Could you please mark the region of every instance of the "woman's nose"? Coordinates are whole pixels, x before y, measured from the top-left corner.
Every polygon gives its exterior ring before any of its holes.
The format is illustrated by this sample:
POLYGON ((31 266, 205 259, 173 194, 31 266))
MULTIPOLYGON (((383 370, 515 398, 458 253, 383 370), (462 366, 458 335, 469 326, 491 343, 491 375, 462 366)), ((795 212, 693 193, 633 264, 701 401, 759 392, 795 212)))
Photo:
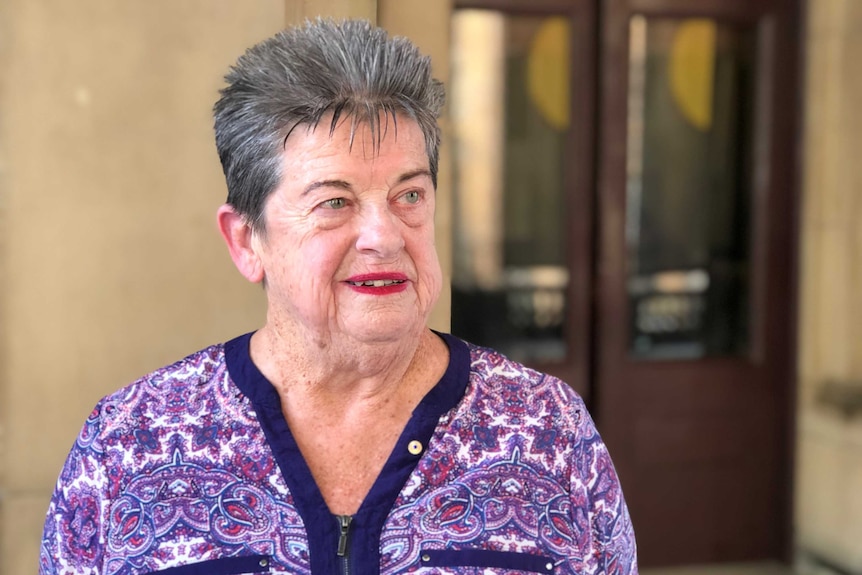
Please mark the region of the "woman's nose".
POLYGON ((363 209, 359 222, 359 232, 355 247, 362 252, 373 252, 382 257, 390 257, 399 252, 404 247, 404 240, 397 216, 390 211, 387 206, 371 206, 363 209))

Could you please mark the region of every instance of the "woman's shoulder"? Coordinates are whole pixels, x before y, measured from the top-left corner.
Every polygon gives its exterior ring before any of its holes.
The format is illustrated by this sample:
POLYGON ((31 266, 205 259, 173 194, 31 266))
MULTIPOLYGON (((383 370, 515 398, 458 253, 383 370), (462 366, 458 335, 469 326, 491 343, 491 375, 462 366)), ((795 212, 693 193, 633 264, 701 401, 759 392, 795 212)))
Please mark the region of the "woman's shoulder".
MULTIPOLYGON (((583 400, 570 385, 555 376, 539 371, 511 358, 494 349, 466 342, 470 357, 470 384, 477 395, 504 398, 514 407, 521 405, 543 406, 545 410, 557 417, 572 418, 576 424, 587 410, 583 400)), ((502 404, 497 400, 496 405, 502 404)))
POLYGON ((580 398, 573 388, 555 376, 537 370, 509 357, 504 353, 492 348, 478 345, 469 342, 465 342, 470 353, 471 371, 479 377, 488 380, 503 380, 520 383, 530 386, 551 387, 555 388, 561 386, 571 391, 573 397, 580 398))
POLYGON ((102 400, 110 402, 119 400, 142 393, 160 393, 171 390, 187 388, 192 386, 199 387, 211 382, 216 375, 224 369, 224 344, 215 344, 190 354, 172 363, 156 369, 108 395, 102 400))
POLYGON ((215 344, 190 354, 179 360, 159 368, 101 398, 92 411, 86 423, 91 426, 98 424, 102 432, 118 426, 122 426, 145 419, 155 422, 167 415, 193 410, 206 399, 221 395, 227 396, 231 394, 225 387, 225 377, 224 344, 215 344))

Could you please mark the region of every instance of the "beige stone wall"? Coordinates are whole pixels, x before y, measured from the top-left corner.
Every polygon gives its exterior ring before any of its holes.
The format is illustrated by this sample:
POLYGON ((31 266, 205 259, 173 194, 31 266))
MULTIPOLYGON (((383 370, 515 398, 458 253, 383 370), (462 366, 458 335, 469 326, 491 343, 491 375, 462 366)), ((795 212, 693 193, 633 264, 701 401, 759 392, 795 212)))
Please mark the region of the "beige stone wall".
POLYGON ((862 154, 862 73, 862 3, 857 0, 808 0, 807 5, 808 35, 805 94, 804 135, 805 140, 802 225, 799 386, 799 413, 796 520, 799 549, 816 554, 849 571, 862 573, 862 412, 850 418, 819 400, 824 385, 830 382, 853 385, 862 395, 862 154))
POLYGON ((307 19, 311 19, 318 16, 323 16, 335 18, 358 18, 365 19, 377 23, 378 0, 285 0, 285 9, 286 23, 291 24, 299 23, 307 19))
POLYGON ((203 346, 257 326, 263 313, 261 290, 245 282, 234 269, 214 225, 214 213, 226 191, 212 139, 210 109, 228 65, 249 45, 282 27, 284 1, 176 0, 2 0, 0 115, 0 237, 4 271, 0 288, 3 340, 0 368, 0 424, 3 428, 0 573, 35 573, 38 541, 50 491, 78 428, 99 397, 145 373, 203 346))
MULTIPOLYGON (((377 0, 209 0, 0 0, 0 573, 35 573, 41 527, 51 490, 64 458, 86 415, 100 397, 147 372, 203 346, 258 327, 264 312, 262 292, 244 281, 234 269, 214 225, 214 211, 224 198, 225 189, 212 138, 210 110, 227 67, 246 47, 291 22, 318 15, 377 19, 397 33, 412 36, 433 58, 440 77, 447 75, 449 1, 377 0)), ((441 167, 438 240, 444 267, 448 271, 448 160, 445 151, 441 167)), ((448 294, 434 311, 432 326, 448 329, 448 294)))

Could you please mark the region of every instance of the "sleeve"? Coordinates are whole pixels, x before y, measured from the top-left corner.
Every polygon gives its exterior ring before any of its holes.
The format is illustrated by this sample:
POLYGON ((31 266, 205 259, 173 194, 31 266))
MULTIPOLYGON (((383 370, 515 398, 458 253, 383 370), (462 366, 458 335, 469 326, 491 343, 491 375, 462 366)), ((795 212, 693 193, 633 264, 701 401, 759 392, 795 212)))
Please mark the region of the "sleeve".
POLYGON ((576 462, 573 468, 578 477, 572 479, 583 486, 584 497, 579 497, 572 505, 587 505, 584 515, 589 528, 588 547, 583 558, 585 575, 638 575, 636 542, 632 523, 617 474, 607 449, 586 409, 582 407, 580 415, 581 440, 576 451, 576 462))
POLYGON ((44 527, 40 553, 40 575, 97 575, 101 573, 105 547, 108 504, 108 479, 104 462, 104 454, 99 445, 99 435, 101 427, 101 403, 91 413, 78 436, 63 466, 50 502, 44 527))

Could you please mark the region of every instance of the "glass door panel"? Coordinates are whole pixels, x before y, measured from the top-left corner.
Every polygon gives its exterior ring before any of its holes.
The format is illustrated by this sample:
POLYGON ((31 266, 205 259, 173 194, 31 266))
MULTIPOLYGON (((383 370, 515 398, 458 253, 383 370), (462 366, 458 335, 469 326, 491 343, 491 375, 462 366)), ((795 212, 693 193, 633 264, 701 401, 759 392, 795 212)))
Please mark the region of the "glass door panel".
POLYGON ((453 15, 453 64, 450 100, 455 138, 454 235, 452 294, 452 332, 476 343, 491 346, 522 362, 545 362, 563 361, 567 356, 566 327, 569 269, 567 265, 566 201, 564 193, 565 150, 570 121, 570 26, 567 18, 550 15, 517 15, 494 10, 459 9, 453 15))
POLYGON ((730 26, 711 19, 682 19, 636 16, 630 20, 626 223, 630 348, 632 356, 647 359, 677 359, 748 354, 750 338, 749 317, 752 171, 751 166, 755 47, 753 30, 730 26))

